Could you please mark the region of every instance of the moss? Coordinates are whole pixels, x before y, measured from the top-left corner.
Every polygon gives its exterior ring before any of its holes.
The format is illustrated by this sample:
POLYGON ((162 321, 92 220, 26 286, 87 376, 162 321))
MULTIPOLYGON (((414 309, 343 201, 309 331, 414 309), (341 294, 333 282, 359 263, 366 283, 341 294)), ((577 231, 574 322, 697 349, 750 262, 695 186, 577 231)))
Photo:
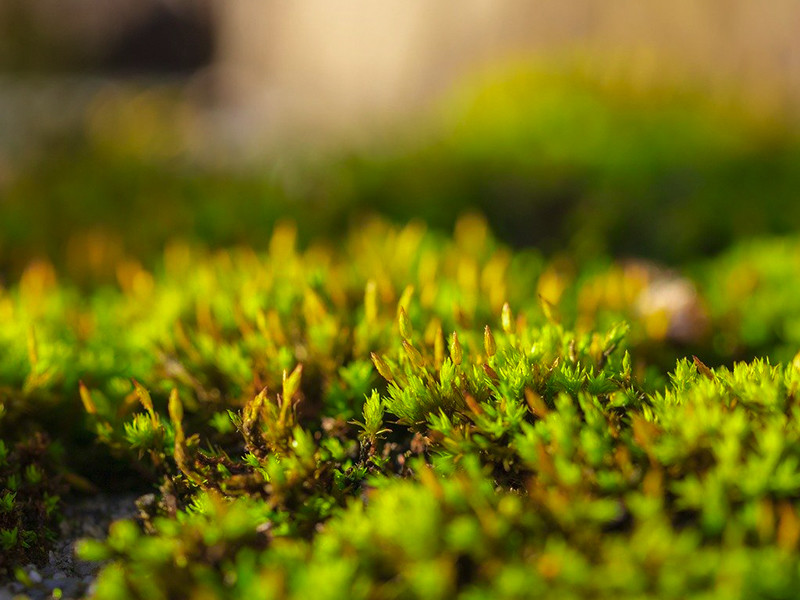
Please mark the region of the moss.
MULTIPOLYGON (((400 597, 751 598, 791 597, 798 592, 800 461, 797 360, 731 363, 743 348, 766 349, 775 338, 750 339, 722 298, 737 269, 789 273, 794 254, 764 245, 760 254, 745 250, 697 266, 695 280, 646 262, 579 264, 506 248, 476 216, 466 216, 448 237, 414 224, 399 228, 378 219, 350 232, 338 248, 319 244, 299 249, 294 225, 276 227, 263 254, 247 248, 213 251, 176 242, 152 271, 131 259, 118 264, 116 286, 80 291, 45 263, 32 265, 16 284, 0 292, 0 330, 6 350, 0 357, 0 437, 4 442, 2 521, 5 567, 44 558, 65 467, 47 454, 45 438, 26 436, 43 429, 67 446, 65 479, 80 482, 74 471, 124 459, 156 493, 139 501, 140 518, 114 525, 107 540, 82 544, 83 557, 106 561, 95 594, 96 598, 249 597, 400 597), (735 336, 737 351, 727 353, 718 336, 735 336), (89 433, 99 442, 86 453, 89 433), (730 366, 708 367, 722 357, 730 366), (688 351, 700 357, 674 361, 688 351)), ((759 305, 772 286, 751 286, 738 310, 759 305)), ((775 304, 774 322, 793 319, 790 303, 775 304)), ((775 347, 786 353, 792 337, 775 347)))
POLYGON ((26 440, 18 442, 11 447, 0 438, 0 550, 0 578, 9 576, 14 566, 31 562, 40 562, 46 557, 48 546, 56 537, 55 527, 59 518, 60 495, 66 488, 58 472, 58 462, 47 438, 40 433, 26 440))

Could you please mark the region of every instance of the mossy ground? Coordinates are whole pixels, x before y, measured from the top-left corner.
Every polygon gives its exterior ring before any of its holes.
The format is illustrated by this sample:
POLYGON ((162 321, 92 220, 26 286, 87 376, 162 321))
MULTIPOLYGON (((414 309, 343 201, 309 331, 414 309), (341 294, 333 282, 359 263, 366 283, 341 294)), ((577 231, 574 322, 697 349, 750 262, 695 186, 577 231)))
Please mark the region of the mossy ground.
MULTIPOLYGON (((592 87, 570 96, 556 85, 531 118, 541 126, 563 98, 568 122, 599 111, 613 125, 634 118, 639 144, 656 150, 634 162, 636 140, 622 138, 615 161, 596 139, 567 161, 554 132, 531 125, 520 139, 514 126, 491 130, 507 141, 495 159, 479 156, 474 131, 453 131, 453 146, 439 155, 451 165, 484 165, 481 181, 498 181, 497 172, 523 174, 526 182, 563 191, 579 180, 578 200, 561 208, 563 223, 583 223, 573 236, 553 232, 563 250, 515 249, 494 234, 484 218, 472 212, 456 219, 452 199, 474 183, 436 183, 443 203, 420 213, 419 197, 399 204, 400 185, 389 186, 384 212, 422 219, 401 223, 362 214, 377 182, 410 184, 426 163, 418 156, 351 171, 337 164, 340 204, 330 209, 331 223, 277 220, 290 195, 250 215, 246 195, 266 190, 249 182, 234 191, 180 175, 165 189, 202 191, 199 203, 172 204, 163 226, 140 215, 126 228, 113 211, 99 217, 98 234, 85 231, 86 216, 65 215, 82 230, 73 236, 46 219, 52 241, 15 229, 20 244, 4 263, 7 282, 0 290, 0 569, 6 579, 23 563, 41 561, 56 530, 61 496, 114 486, 152 489, 138 503, 139 519, 114 524, 106 541, 86 541, 79 550, 84 558, 106 561, 94 592, 95 598, 499 598, 793 598, 800 593, 800 344, 796 235, 738 243, 709 259, 695 235, 706 223, 722 246, 739 235, 735 221, 750 209, 735 201, 728 224, 698 214, 676 217, 642 253, 673 263, 613 258, 637 244, 619 237, 630 204, 611 205, 590 233, 582 211, 600 211, 611 189, 630 200, 684 162, 680 150, 669 145, 676 115, 647 126, 647 112, 628 114, 592 87), (553 184, 534 163, 568 174, 553 184), (521 167, 510 158, 524 146, 532 158, 521 167), (225 220, 215 220, 226 197, 236 197, 225 220), (64 245, 70 255, 45 257, 64 245), (664 250, 680 234, 681 247, 664 250), (196 207, 194 223, 181 222, 196 207)), ((749 159, 711 122, 698 135, 690 118, 682 142, 694 140, 689 162, 705 183, 681 199, 716 198, 738 160, 782 173, 766 223, 782 210, 795 169, 749 159)), ((12 186, 4 214, 28 223, 22 192, 38 193, 35 180, 22 177, 12 186)), ((505 205, 488 216, 495 225, 513 220, 505 205)), ((84 176, 56 172, 55 181, 74 183, 84 176)), ((79 213, 104 193, 102 179, 93 193, 79 213)), ((792 156, 794 141, 787 140, 779 156, 792 156)), ((157 180, 144 178, 146 190, 158 189, 157 180)), ((143 198, 142 214, 158 215, 143 198)))

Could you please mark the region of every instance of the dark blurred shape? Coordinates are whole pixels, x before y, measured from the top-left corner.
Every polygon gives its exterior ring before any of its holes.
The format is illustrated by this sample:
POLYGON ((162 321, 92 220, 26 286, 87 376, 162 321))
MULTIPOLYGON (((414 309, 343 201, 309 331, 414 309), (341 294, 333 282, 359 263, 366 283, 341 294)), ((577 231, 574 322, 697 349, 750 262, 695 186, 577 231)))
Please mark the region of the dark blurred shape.
POLYGON ((203 7, 203 3, 198 3, 197 8, 192 10, 176 10, 165 4, 156 5, 144 20, 127 28, 120 37, 113 42, 102 66, 113 71, 124 71, 160 73, 176 73, 193 71, 208 65, 212 61, 214 50, 214 37, 210 11, 203 7))
POLYGON ((214 31, 211 7, 209 0, 117 0, 110 2, 91 0, 4 0, 0 5, 0 72, 30 73, 118 71, 159 74, 191 71, 210 64, 214 53, 214 31))

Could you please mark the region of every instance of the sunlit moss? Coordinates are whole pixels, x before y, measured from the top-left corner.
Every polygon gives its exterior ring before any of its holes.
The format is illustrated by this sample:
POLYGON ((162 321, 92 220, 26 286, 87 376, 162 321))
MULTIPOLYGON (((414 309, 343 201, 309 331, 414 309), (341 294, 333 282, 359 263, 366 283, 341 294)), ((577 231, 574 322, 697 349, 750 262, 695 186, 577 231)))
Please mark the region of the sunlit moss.
MULTIPOLYGON (((694 281, 651 264, 592 265, 586 271, 561 259, 526 261, 494 239, 479 219, 470 216, 451 239, 414 223, 402 229, 378 220, 352 232, 343 246, 299 248, 292 225, 278 227, 265 254, 243 248, 212 252, 186 245, 167 249, 162 266, 151 272, 134 262, 119 266, 118 286, 82 293, 42 263, 0 294, 0 409, 0 525, 7 566, 42 557, 57 509, 62 464, 48 458, 42 437, 35 452, 16 443, 25 430, 48 429, 68 443, 90 430, 100 443, 92 459, 124 458, 159 491, 152 501, 140 503, 141 518, 113 526, 107 541, 83 544, 85 558, 108 561, 96 588, 95 597, 305 597, 315 589, 338 597, 524 597, 530 595, 585 598, 790 597, 800 591, 800 476, 800 372, 794 359, 780 364, 763 359, 715 368, 719 334, 746 348, 749 339, 736 327, 725 295, 737 267, 786 275, 794 259, 764 247, 761 252, 789 264, 766 266, 750 255, 722 257, 719 269, 694 281), (689 293, 702 320, 692 321, 655 295, 689 293), (699 358, 673 361, 692 343, 699 358), (670 356, 670 374, 662 373, 663 355, 670 356)), ((758 287, 747 286, 740 310, 759 305, 758 287)), ((793 318, 788 304, 775 307, 774 322, 793 318)), ((81 481, 67 469, 64 479, 81 481)))

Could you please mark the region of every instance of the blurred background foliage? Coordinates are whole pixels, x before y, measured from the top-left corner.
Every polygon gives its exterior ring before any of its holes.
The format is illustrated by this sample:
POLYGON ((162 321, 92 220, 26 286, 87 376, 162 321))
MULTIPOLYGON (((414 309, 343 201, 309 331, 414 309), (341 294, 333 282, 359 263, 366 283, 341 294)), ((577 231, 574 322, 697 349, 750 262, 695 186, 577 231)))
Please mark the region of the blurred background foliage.
POLYGON ((790 293, 779 307, 781 279, 792 275, 795 224, 800 217, 800 135, 795 112, 769 97, 767 84, 755 91, 676 75, 679 63, 645 51, 622 55, 594 53, 576 43, 569 52, 508 52, 459 70, 429 103, 378 127, 366 139, 332 140, 324 129, 278 138, 266 151, 254 141, 260 131, 227 77, 225 14, 214 2, 120 2, 113 13, 89 0, 69 3, 12 1, 0 7, 0 285, 12 287, 30 266, 51 263, 59 277, 86 288, 120 282, 120 265, 133 258, 147 269, 158 268, 166 247, 178 241, 214 248, 242 246, 265 250, 276 222, 297 221, 301 248, 315 241, 341 242, 345 234, 377 214, 401 224, 414 220, 449 233, 463 213, 481 213, 498 239, 514 248, 536 248, 561 276, 578 282, 570 311, 591 316, 594 304, 606 302, 608 286, 635 287, 665 266, 689 274, 715 317, 715 352, 722 358, 780 349, 780 357, 790 356, 795 330, 790 293))
POLYGON ((261 249, 275 220, 290 217, 302 222, 301 238, 336 237, 346 225, 377 212, 400 222, 419 218, 436 228, 451 229, 458 215, 471 210, 481 211, 501 238, 518 247, 535 246, 550 254, 565 252, 576 258, 639 256, 676 264, 723 250, 736 239, 792 232, 800 214, 797 192, 800 187, 800 139, 791 123, 692 90, 638 89, 625 81, 603 81, 579 65, 551 67, 517 61, 463 82, 412 127, 404 127, 364 147, 313 154, 287 149, 286 153, 232 165, 225 160, 225 147, 215 147, 213 132, 179 86, 100 85, 83 112, 78 127, 37 141, 41 146, 7 169, 0 192, 0 268, 6 277, 17 275, 31 257, 47 258, 77 278, 105 277, 119 257, 129 253, 151 262, 170 238, 183 238, 216 246, 247 244, 261 249))

